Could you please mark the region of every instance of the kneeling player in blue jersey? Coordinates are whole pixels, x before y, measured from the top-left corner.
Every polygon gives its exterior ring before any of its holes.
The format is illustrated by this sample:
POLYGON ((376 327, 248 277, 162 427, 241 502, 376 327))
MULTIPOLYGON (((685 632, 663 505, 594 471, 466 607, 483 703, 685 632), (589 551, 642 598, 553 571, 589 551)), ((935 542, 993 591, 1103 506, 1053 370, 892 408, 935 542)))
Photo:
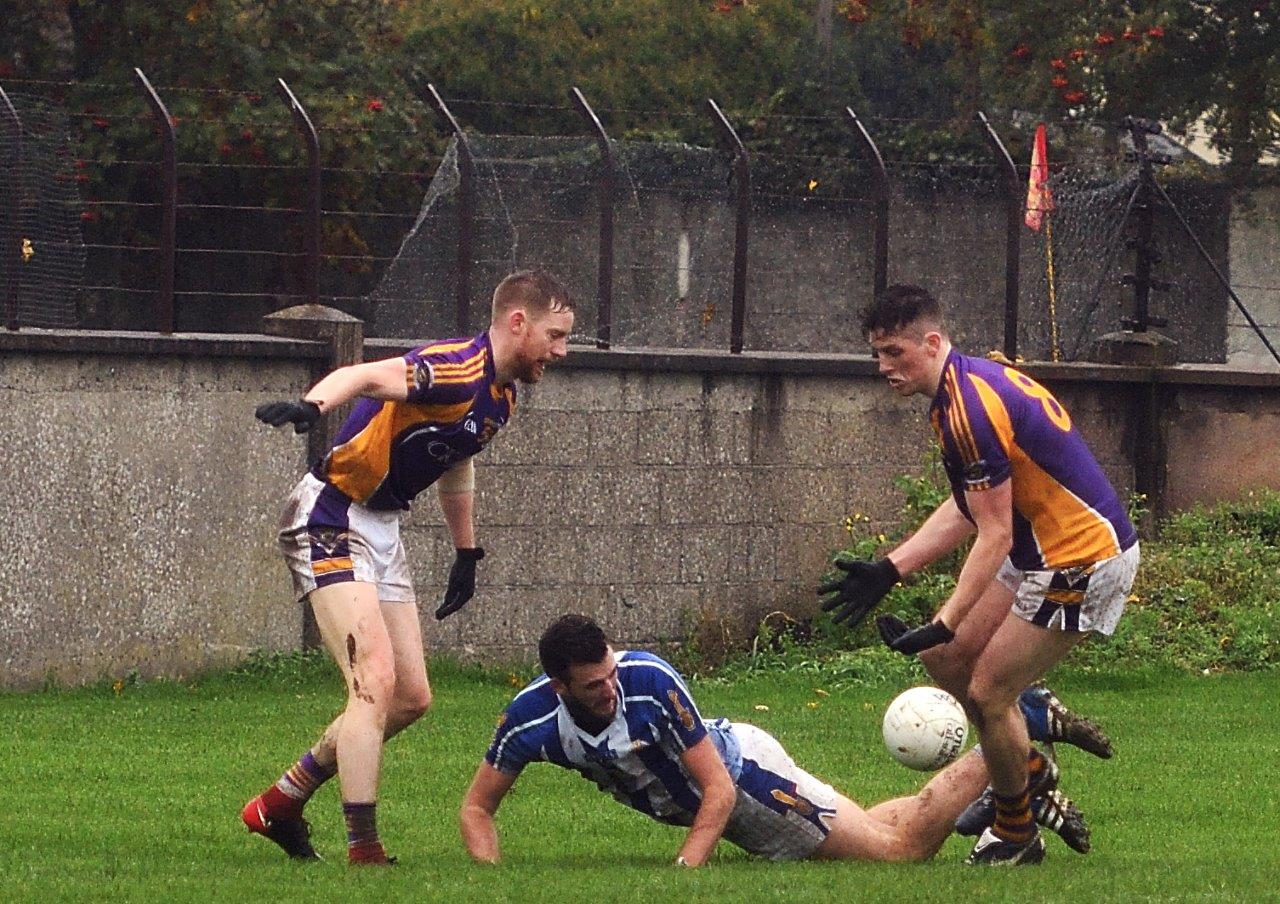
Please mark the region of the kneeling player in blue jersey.
MULTIPOLYGON (((466 794, 460 813, 462 837, 473 860, 492 863, 500 858, 494 815, 528 762, 544 761, 574 770, 622 803, 659 821, 689 829, 675 862, 691 868, 704 864, 722 836, 750 853, 772 860, 841 859, 916 861, 929 858, 940 848, 962 812, 978 799, 989 779, 982 756, 973 750, 934 777, 918 795, 891 800, 866 810, 798 766, 774 738, 756 726, 721 719, 703 720, 679 672, 658 656, 638 651, 614 652, 600 626, 583 615, 566 615, 550 625, 539 642, 539 657, 546 673, 524 688, 505 709, 491 745, 466 794)), ((1088 830, 1072 802, 1055 791, 1039 801, 1036 817, 1059 832, 1070 845, 1087 849, 1088 830)))

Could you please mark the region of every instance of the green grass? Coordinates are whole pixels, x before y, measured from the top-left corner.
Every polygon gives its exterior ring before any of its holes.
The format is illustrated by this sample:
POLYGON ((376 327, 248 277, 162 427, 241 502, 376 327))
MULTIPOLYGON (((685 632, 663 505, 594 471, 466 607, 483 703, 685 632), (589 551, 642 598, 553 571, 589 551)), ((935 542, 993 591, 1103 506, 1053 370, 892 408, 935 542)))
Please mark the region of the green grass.
MULTIPOLYGON (((495 869, 471 866, 460 844, 455 815, 462 792, 485 748, 496 716, 514 690, 497 676, 439 663, 432 677, 438 701, 429 716, 388 748, 379 826, 401 865, 392 871, 346 869, 335 782, 323 789, 308 811, 325 864, 293 864, 239 826, 238 809, 309 744, 313 734, 340 704, 336 680, 312 665, 296 665, 187 684, 161 683, 0 696, 0 901, 345 900, 364 895, 380 900, 533 901, 690 900, 720 893, 738 901, 767 899, 929 901, 1275 900, 1280 863, 1280 786, 1273 773, 1280 754, 1280 674, 1075 676, 1056 683, 1062 696, 1109 727, 1119 755, 1105 763, 1073 750, 1063 751, 1064 789, 1081 803, 1093 826, 1095 851, 1083 858, 1049 837, 1049 856, 1040 868, 1005 872, 965 868, 966 840, 954 836, 936 859, 925 865, 762 863, 723 843, 711 868, 688 874, 669 865, 683 836, 621 807, 570 773, 541 764, 530 767, 498 815, 505 862, 495 869)), ((913 791, 922 778, 892 763, 879 741, 879 716, 897 685, 836 690, 822 698, 805 678, 782 674, 693 686, 703 712, 753 722, 775 733, 801 764, 863 803, 913 791)))

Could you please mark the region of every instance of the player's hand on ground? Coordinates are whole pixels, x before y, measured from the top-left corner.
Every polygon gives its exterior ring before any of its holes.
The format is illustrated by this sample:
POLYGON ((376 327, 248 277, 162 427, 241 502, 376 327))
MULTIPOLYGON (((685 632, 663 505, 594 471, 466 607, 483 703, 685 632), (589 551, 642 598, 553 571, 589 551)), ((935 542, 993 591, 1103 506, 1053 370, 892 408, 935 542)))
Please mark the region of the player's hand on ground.
POLYGON ((860 560, 837 560, 834 566, 845 574, 821 584, 816 591, 819 595, 833 594, 830 598, 823 601, 821 607, 825 611, 833 613, 833 620, 838 623, 845 623, 850 628, 856 627, 897 582, 901 576, 896 566, 887 557, 872 561, 860 560))
POLYGON ((273 402, 260 405, 255 409, 255 418, 274 427, 279 427, 292 422, 296 434, 305 433, 315 426, 321 416, 319 405, 307 400, 273 402))
POLYGON ((885 614, 876 618, 876 626, 883 640, 890 649, 905 655, 914 655, 953 640, 956 634, 941 621, 932 621, 920 626, 913 628, 895 615, 885 614))
POLYGON ((451 568, 447 588, 443 601, 435 613, 435 619, 440 620, 455 612, 468 602, 474 594, 477 562, 485 556, 483 547, 456 549, 455 562, 451 568))

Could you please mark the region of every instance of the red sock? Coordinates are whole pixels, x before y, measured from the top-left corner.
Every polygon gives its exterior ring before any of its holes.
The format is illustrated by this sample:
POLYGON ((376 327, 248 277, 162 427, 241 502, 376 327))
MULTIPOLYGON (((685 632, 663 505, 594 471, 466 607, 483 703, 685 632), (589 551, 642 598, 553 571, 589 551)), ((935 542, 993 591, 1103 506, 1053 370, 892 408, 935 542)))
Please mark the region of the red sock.
POLYGON ((366 842, 349 845, 348 850, 349 864, 383 864, 388 863, 389 859, 380 841, 366 842))
POLYGON ((286 794, 273 783, 261 796, 268 817, 278 819, 297 819, 301 818, 305 801, 294 798, 286 794))

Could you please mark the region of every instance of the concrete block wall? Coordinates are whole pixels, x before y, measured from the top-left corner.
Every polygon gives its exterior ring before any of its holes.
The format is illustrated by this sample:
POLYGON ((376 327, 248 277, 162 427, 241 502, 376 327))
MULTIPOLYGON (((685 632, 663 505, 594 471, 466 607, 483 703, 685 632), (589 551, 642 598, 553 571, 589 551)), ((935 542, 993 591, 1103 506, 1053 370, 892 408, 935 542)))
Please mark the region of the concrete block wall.
POLYGON ((253 428, 252 407, 265 397, 294 397, 308 385, 309 363, 294 349, 263 339, 216 343, 84 333, 74 341, 30 331, 8 340, 28 344, 23 351, 0 350, 0 425, 5 461, 0 482, 0 687, 33 687, 45 682, 79 683, 128 674, 180 675, 233 663, 254 649, 291 649, 298 645, 301 615, 286 595, 271 536, 283 496, 304 461, 298 444, 273 442, 253 428))
MULTIPOLYGON (((429 649, 492 662, 531 659, 538 634, 553 616, 576 609, 597 616, 624 646, 705 636, 743 638, 771 610, 807 615, 817 608, 813 590, 831 551, 844 544, 843 517, 862 512, 876 533, 894 522, 902 502, 893 478, 919 471, 930 438, 925 399, 900 400, 886 389, 870 359, 841 356, 575 349, 540 385, 523 390, 515 418, 478 460, 477 526, 489 555, 480 565, 477 599, 443 623, 431 618, 453 556, 432 492, 425 493, 403 523, 429 649)), ((30 688, 47 681, 78 684, 127 674, 182 675, 227 665, 255 649, 292 649, 302 644, 302 619, 273 539, 283 499, 305 468, 305 443, 288 431, 270 431, 253 421, 252 408, 264 399, 297 397, 329 354, 323 344, 255 336, 173 336, 31 331, 0 335, 0 420, 6 461, 0 475, 0 687, 30 688)), ((1163 393, 1168 495, 1179 507, 1280 483, 1280 375, 1185 367, 1162 369, 1036 364, 1027 370, 1059 394, 1122 494, 1134 487, 1137 433, 1133 425, 1134 395, 1157 383, 1163 393)), ((398 354, 404 346, 382 339, 365 343, 366 359, 398 354)))
MULTIPOLYGON (((917 446, 908 437, 923 424, 920 406, 862 390, 867 374, 855 386, 820 375, 641 371, 564 367, 526 394, 512 422, 478 461, 477 517, 488 556, 479 566, 483 585, 475 602, 443 624, 427 623, 429 643, 483 658, 527 657, 546 622, 557 613, 576 610, 600 615, 622 643, 647 643, 686 636, 709 618, 737 635, 773 608, 807 612, 813 605, 812 589, 830 553, 845 541, 841 520, 855 510, 888 520, 896 506, 891 484, 899 462, 920 460, 925 436, 917 446)), ((433 503, 416 509, 406 534, 423 596, 440 593, 451 555, 437 508, 433 503)))

